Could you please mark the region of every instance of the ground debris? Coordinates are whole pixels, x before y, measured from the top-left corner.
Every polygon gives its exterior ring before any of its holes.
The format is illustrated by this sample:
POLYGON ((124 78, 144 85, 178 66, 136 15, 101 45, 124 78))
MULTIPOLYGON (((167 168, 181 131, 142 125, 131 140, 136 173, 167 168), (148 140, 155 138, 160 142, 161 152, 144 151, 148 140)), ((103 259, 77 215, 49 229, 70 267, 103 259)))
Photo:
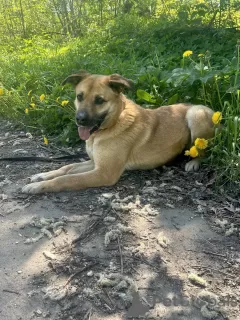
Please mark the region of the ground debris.
POLYGON ((215 319, 219 314, 219 297, 213 293, 205 290, 199 292, 194 301, 194 305, 199 308, 203 317, 207 319, 215 319))
POLYGON ((115 240, 119 237, 121 237, 123 233, 129 232, 131 233, 133 228, 125 226, 120 223, 115 226, 112 226, 111 230, 109 231, 105 234, 105 238, 104 240, 105 246, 108 246, 110 243, 111 242, 115 240))
POLYGON ((188 279, 194 284, 195 284, 205 287, 207 286, 207 284, 206 280, 205 280, 197 275, 193 273, 191 273, 188 275, 188 279))
POLYGON ((40 229, 40 234, 36 237, 27 238, 24 243, 27 244, 35 243, 45 236, 47 236, 49 240, 50 238, 51 240, 54 235, 56 237, 60 235, 66 225, 66 221, 64 217, 63 217, 59 219, 56 218, 34 217, 30 223, 30 225, 39 229, 40 229))
POLYGON ((112 273, 107 275, 105 274, 99 274, 99 279, 97 283, 98 287, 108 287, 112 288, 111 290, 111 294, 115 297, 120 298, 126 307, 130 306, 133 299, 133 294, 137 291, 137 287, 136 284, 133 279, 127 276, 123 275, 119 273, 112 273))

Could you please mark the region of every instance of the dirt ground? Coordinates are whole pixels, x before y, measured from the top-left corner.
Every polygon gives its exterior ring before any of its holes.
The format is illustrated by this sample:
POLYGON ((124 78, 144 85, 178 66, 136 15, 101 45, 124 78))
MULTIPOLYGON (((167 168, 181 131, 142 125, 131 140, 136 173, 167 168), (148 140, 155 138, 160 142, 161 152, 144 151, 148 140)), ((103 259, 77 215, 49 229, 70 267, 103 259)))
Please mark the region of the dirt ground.
MULTIPOLYGON (((28 182, 28 177, 36 173, 56 168, 68 162, 54 162, 48 163, 28 161, 18 162, 0 161, 0 319, 9 320, 49 319, 54 320, 87 320, 164 319, 169 320, 240 319, 240 252, 239 241, 240 207, 239 184, 235 185, 231 192, 223 187, 216 191, 213 186, 214 174, 203 168, 199 173, 184 173, 184 163, 148 171, 128 172, 124 174, 118 184, 110 188, 100 188, 76 192, 62 192, 57 194, 27 195, 21 193, 21 187, 28 182)), ((47 157, 79 152, 81 161, 86 157, 83 144, 78 150, 59 148, 53 145, 44 146, 40 139, 19 131, 6 121, 0 121, 0 156, 43 156, 47 157)))

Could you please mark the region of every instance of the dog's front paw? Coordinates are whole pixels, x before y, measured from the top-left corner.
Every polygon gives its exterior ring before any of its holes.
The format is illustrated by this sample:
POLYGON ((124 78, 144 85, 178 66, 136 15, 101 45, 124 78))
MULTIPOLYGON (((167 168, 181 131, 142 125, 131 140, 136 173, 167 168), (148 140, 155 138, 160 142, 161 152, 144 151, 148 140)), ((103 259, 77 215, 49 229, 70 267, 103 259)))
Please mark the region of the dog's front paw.
POLYGON ((45 188, 45 183, 43 182, 34 182, 36 183, 32 183, 28 184, 22 188, 22 192, 24 193, 31 194, 37 194, 42 193, 46 191, 45 188))
POLYGON ((189 172, 192 171, 197 171, 199 169, 200 165, 200 160, 198 159, 192 159, 192 160, 187 163, 186 163, 185 167, 185 171, 189 172))
POLYGON ((37 182, 45 180, 45 177, 46 173, 39 173, 37 174, 36 174, 30 177, 30 181, 33 182, 37 182))

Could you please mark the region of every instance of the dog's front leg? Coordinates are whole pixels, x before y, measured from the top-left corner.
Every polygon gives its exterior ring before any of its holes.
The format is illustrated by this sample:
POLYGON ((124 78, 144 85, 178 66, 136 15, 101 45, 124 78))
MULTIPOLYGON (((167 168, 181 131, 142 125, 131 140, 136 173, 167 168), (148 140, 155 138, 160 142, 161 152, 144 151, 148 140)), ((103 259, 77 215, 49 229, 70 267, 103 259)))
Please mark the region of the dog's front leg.
POLYGON ((95 147, 94 158, 94 169, 90 171, 81 173, 76 173, 70 174, 75 171, 70 170, 68 174, 63 175, 50 180, 32 183, 25 186, 22 190, 25 193, 33 194, 49 192, 57 192, 67 190, 78 190, 85 189, 91 187, 109 186, 114 184, 117 182, 125 168, 127 161, 129 151, 128 150, 128 146, 122 144, 124 148, 123 148, 121 153, 119 153, 119 143, 115 139, 112 143, 107 140, 100 143, 95 147))
POLYGON ((85 189, 91 187, 109 186, 115 184, 118 180, 121 174, 122 170, 116 174, 116 172, 113 174, 109 172, 104 172, 101 168, 97 168, 88 172, 77 174, 66 175, 54 178, 54 179, 46 181, 32 183, 25 186, 22 190, 22 192, 30 194, 35 194, 49 192, 57 192, 67 190, 78 190, 85 189))
POLYGON ((56 170, 51 171, 47 172, 39 173, 34 175, 30 178, 31 182, 35 182, 48 180, 61 176, 68 174, 81 173, 89 171, 94 169, 94 162, 93 160, 89 160, 89 161, 82 162, 80 163, 76 163, 64 166, 56 170))

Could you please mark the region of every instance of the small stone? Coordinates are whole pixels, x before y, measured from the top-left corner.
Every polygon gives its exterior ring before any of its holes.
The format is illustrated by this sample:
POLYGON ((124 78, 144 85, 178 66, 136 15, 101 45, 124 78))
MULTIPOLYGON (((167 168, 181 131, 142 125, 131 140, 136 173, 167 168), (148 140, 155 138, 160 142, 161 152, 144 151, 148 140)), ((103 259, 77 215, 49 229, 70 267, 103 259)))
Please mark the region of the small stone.
POLYGON ((27 132, 26 135, 27 138, 32 139, 33 137, 31 133, 29 132, 27 132))
POLYGON ((7 200, 8 199, 8 195, 4 194, 0 194, 0 199, 3 200, 7 200))
POLYGON ((29 152, 23 149, 17 149, 12 152, 15 154, 26 154, 29 152))
POLYGON ((93 275, 93 271, 91 269, 88 273, 87 271, 87 276, 90 277, 94 276, 93 275))
POLYGON ((42 315, 42 311, 39 309, 35 311, 35 313, 37 316, 41 316, 42 315))
POLYGON ((22 143, 18 140, 16 140, 13 142, 13 146, 16 146, 21 144, 22 143))
POLYGON ((55 260, 56 258, 56 256, 50 252, 48 251, 44 251, 43 254, 44 255, 46 259, 51 260, 55 260))
POLYGON ((111 199, 112 198, 114 194, 112 193, 103 193, 102 196, 107 199, 111 199))
POLYGON ((167 203, 166 202, 166 206, 173 209, 176 207, 172 204, 168 203, 167 203))
POLYGON ((108 222, 106 223, 110 222, 109 223, 117 221, 116 220, 116 218, 111 216, 108 216, 104 218, 104 222, 108 222))

